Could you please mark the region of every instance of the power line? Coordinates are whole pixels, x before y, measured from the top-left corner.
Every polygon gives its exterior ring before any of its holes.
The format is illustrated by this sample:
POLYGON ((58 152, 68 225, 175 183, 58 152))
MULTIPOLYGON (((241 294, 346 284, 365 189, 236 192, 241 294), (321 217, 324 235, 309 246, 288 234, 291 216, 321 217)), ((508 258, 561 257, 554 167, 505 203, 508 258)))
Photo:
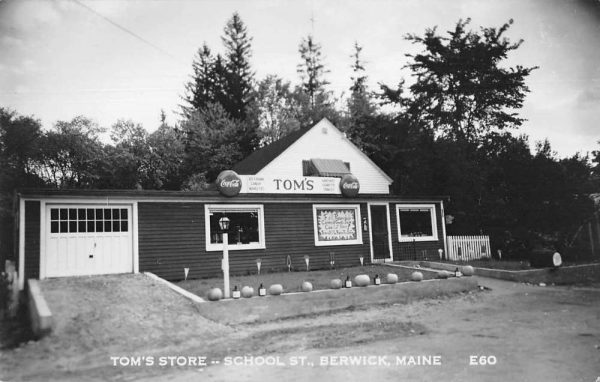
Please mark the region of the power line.
POLYGON ((153 48, 162 54, 167 56, 174 61, 180 64, 184 64, 175 57, 168 52, 156 45, 130 30, 124 27, 98 12, 92 8, 84 4, 78 0, 71 0, 75 3, 109 23, 123 32, 131 36, 145 44, 153 48))

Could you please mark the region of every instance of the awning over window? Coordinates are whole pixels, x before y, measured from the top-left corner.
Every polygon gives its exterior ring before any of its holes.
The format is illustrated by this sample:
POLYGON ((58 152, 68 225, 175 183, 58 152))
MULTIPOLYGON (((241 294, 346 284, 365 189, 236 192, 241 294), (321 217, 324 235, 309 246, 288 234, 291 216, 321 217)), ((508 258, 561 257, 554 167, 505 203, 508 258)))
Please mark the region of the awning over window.
POLYGON ((345 163, 341 160, 335 159, 322 159, 314 158, 310 160, 311 172, 313 176, 326 177, 342 177, 342 176, 350 173, 349 165, 345 163))

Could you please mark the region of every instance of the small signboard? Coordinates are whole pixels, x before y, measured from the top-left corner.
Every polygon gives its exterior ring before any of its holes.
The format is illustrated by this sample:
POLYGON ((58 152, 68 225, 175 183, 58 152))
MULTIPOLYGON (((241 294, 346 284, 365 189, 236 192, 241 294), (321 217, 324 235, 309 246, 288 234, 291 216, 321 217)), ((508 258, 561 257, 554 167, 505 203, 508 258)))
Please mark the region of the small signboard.
POLYGON ((295 194, 341 194, 340 183, 340 179, 332 177, 272 177, 248 175, 241 175, 242 183, 242 187, 240 193, 272 193, 295 194))

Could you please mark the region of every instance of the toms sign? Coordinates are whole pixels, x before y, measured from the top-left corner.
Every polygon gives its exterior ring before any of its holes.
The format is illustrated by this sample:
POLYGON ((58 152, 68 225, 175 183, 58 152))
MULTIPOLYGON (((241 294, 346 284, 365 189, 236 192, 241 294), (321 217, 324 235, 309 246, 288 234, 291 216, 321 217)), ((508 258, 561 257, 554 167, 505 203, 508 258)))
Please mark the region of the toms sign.
POLYGON ((352 176, 351 180, 344 183, 344 178, 341 179, 332 177, 276 177, 245 175, 241 175, 242 181, 242 188, 241 193, 291 194, 342 194, 345 196, 352 197, 358 195, 359 185, 356 177, 352 176))

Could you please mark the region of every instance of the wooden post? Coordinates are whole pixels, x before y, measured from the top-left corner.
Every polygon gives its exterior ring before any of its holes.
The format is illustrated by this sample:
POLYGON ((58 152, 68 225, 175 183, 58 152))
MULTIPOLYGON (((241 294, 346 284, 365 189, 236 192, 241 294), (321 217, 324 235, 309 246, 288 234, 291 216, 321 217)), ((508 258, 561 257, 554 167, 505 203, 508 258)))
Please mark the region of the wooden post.
POLYGON ((597 212, 595 215, 596 231, 596 237, 598 240, 598 244, 600 247, 600 213, 597 212))
POLYGON ((592 225, 591 220, 588 224, 588 229, 590 246, 592 255, 592 257, 595 257, 595 253, 594 238, 592 229, 592 225))
POLYGON ((224 276, 224 297, 229 299, 230 295, 229 265, 228 242, 228 234, 229 233, 225 232, 222 234, 223 238, 223 251, 222 268, 224 276))

